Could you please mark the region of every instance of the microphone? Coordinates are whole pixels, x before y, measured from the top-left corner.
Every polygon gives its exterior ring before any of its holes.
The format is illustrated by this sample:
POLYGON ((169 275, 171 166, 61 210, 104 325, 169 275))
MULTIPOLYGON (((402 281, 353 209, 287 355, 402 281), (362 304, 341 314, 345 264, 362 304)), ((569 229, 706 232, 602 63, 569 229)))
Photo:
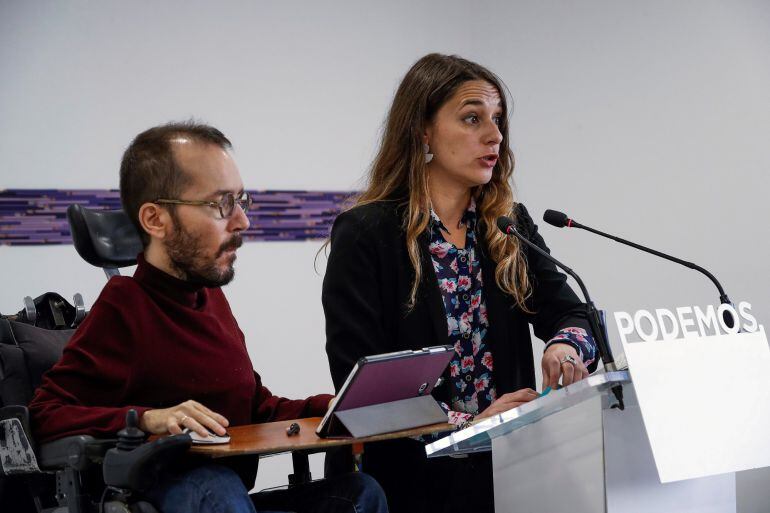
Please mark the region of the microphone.
POLYGON ((550 224, 557 227, 571 226, 571 221, 566 214, 553 210, 549 209, 544 212, 543 219, 546 223, 550 224))
MULTIPOLYGON (((618 370, 605 335, 606 333, 603 322, 582 280, 573 270, 562 263, 518 232, 512 219, 508 217, 502 216, 497 219, 497 226, 503 233, 515 237, 524 244, 554 264, 576 280, 585 299, 587 318, 597 344, 597 348, 606 370, 611 372, 618 370)), ((611 388, 618 402, 617 406, 620 410, 624 409, 622 386, 618 384, 611 388)))
MULTIPOLYGON (((557 227, 572 227, 585 230, 615 241, 679 264, 694 270, 698 271, 708 277, 718 289, 720 302, 724 304, 732 304, 720 283, 710 272, 702 267, 695 264, 666 254, 661 252, 635 243, 603 232, 581 224, 573 220, 564 213, 548 209, 545 212, 542 219, 547 223, 557 227)), ((735 321, 731 313, 726 310, 723 314, 724 321, 729 328, 733 327, 735 321)))

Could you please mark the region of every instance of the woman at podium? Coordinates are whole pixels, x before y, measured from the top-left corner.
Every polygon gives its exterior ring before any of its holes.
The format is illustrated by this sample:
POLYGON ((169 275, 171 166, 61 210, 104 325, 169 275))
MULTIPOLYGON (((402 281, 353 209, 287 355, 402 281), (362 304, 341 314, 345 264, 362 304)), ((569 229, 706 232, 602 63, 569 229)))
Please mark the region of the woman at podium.
MULTIPOLYGON (((531 323, 538 338, 548 342, 541 361, 545 386, 570 383, 586 377, 597 365, 597 351, 580 301, 566 283, 566 278, 548 261, 497 229, 496 218, 510 215, 523 235, 543 249, 547 248, 526 208, 515 200, 512 190, 513 156, 508 135, 509 109, 502 81, 488 69, 456 56, 430 54, 417 61, 402 79, 389 112, 380 147, 369 172, 368 183, 353 207, 338 216, 333 226, 322 298, 326 318, 327 348, 333 381, 338 390, 360 356, 439 345, 454 345, 455 353, 441 384, 433 394, 446 408, 449 421, 460 425, 504 411, 536 398, 534 361, 529 327, 531 323)), ((366 445, 362 469, 376 478, 385 490, 392 512, 494 512, 491 455, 487 453, 461 458, 426 459, 423 442, 409 439, 366 445)), ((348 471, 338 458, 330 457, 329 468, 348 471)))

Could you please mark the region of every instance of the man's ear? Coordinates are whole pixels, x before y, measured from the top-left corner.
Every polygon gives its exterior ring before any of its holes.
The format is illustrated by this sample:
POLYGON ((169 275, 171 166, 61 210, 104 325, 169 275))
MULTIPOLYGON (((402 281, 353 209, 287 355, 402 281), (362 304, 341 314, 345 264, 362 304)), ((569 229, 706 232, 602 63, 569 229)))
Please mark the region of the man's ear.
POLYGON ((144 203, 140 208, 138 214, 138 219, 140 224, 144 230, 150 237, 162 240, 166 238, 170 232, 172 227, 172 223, 171 218, 167 210, 154 203, 144 203))

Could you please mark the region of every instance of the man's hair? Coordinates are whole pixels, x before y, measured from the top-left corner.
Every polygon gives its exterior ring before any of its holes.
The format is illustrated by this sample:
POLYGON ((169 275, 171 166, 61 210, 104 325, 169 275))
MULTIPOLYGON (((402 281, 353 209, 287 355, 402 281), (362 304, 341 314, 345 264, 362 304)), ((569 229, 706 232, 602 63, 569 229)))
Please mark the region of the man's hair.
POLYGON ((178 138, 185 138, 201 143, 212 143, 226 150, 231 148, 231 142, 216 128, 191 121, 173 122, 151 128, 139 134, 124 152, 120 169, 120 195, 123 208, 137 229, 145 247, 149 244, 150 238, 139 223, 139 209, 144 204, 161 198, 175 199, 190 182, 190 177, 174 160, 171 141, 178 138))

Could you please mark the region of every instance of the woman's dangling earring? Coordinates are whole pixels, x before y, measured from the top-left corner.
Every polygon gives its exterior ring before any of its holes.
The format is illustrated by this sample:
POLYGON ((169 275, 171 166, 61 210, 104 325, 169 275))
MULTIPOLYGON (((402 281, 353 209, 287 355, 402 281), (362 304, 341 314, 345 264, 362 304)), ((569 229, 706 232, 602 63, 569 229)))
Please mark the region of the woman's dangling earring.
POLYGON ((424 142, 423 147, 423 148, 425 159, 426 164, 431 162, 434 156, 433 153, 430 153, 430 148, 428 144, 424 142))

